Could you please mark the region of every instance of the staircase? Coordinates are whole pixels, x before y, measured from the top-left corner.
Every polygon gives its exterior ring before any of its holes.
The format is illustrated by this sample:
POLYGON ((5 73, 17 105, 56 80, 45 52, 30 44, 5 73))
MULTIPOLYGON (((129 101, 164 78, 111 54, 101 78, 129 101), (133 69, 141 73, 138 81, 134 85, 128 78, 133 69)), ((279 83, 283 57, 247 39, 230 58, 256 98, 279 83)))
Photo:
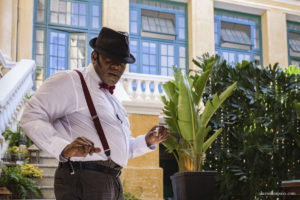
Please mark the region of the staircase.
POLYGON ((55 171, 58 165, 58 161, 53 157, 44 151, 41 150, 40 155, 40 160, 39 164, 33 164, 43 170, 43 178, 41 179, 36 179, 43 195, 42 199, 44 200, 48 199, 48 200, 52 199, 55 200, 54 189, 54 177, 55 171))

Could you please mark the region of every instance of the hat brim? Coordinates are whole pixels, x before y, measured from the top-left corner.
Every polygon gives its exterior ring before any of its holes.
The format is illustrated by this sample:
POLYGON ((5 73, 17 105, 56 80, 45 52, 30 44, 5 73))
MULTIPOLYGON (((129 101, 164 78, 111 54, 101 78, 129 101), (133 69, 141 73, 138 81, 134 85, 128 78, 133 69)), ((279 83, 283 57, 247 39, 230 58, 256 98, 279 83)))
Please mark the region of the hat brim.
POLYGON ((97 38, 94 38, 89 41, 89 45, 97 52, 105 57, 112 59, 112 60, 124 63, 128 63, 131 64, 135 62, 136 60, 134 56, 131 53, 129 57, 120 57, 116 55, 112 54, 111 54, 108 52, 107 52, 100 48, 95 46, 97 38))

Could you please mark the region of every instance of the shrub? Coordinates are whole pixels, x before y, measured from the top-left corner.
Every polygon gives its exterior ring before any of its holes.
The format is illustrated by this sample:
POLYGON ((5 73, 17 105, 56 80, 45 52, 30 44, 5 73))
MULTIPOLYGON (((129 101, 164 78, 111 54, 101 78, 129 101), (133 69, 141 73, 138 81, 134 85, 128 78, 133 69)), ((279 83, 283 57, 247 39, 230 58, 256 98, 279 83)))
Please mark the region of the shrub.
POLYGON ((34 194, 39 197, 41 196, 41 192, 35 181, 30 178, 26 174, 22 173, 22 169, 21 166, 9 167, 4 166, 2 169, 2 173, 0 177, 0 186, 4 186, 8 188, 13 194, 13 198, 19 198, 24 199, 29 197, 33 194, 34 194))
MULTIPOLYGON (((204 99, 206 101, 211 98, 210 94, 224 89, 234 82, 238 80, 238 86, 233 94, 223 105, 223 109, 219 110, 213 117, 210 125, 215 129, 223 126, 223 133, 208 151, 206 157, 205 169, 217 169, 218 173, 218 199, 237 199, 241 200, 258 199, 276 199, 281 197, 277 195, 267 196, 261 196, 261 192, 282 192, 281 181, 295 179, 299 179, 300 175, 300 150, 297 146, 293 135, 300 135, 300 122, 297 118, 293 102, 300 99, 300 74, 292 72, 291 68, 284 72, 277 64, 268 66, 264 68, 253 65, 253 63, 244 61, 233 66, 229 65, 216 56, 219 60, 214 67, 214 72, 204 99)), ((209 57, 206 55, 202 58, 204 62, 208 62, 209 57)))

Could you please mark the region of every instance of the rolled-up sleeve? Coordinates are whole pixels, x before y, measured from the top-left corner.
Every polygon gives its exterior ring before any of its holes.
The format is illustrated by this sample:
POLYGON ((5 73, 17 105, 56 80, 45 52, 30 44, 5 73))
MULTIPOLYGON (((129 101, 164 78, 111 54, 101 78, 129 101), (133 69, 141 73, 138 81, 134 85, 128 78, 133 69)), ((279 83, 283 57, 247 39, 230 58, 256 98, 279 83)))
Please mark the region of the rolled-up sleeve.
POLYGON ((65 147, 65 146, 69 144, 68 140, 64 137, 55 129, 54 125, 57 120, 70 114, 76 110, 77 104, 77 100, 74 88, 74 82, 69 72, 59 72, 47 79, 43 84, 36 92, 28 102, 25 107, 20 123, 21 126, 28 137, 43 150, 49 153, 58 159, 60 154, 65 147))

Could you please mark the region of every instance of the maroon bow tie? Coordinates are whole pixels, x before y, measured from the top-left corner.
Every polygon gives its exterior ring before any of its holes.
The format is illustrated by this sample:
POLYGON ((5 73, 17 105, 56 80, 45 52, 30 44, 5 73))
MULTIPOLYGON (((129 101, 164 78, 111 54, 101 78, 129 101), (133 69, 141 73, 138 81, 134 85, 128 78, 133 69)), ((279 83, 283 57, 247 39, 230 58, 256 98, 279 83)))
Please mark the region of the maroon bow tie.
POLYGON ((110 86, 103 82, 101 83, 99 83, 100 88, 103 88, 107 90, 112 94, 113 94, 115 87, 116 86, 110 86))

